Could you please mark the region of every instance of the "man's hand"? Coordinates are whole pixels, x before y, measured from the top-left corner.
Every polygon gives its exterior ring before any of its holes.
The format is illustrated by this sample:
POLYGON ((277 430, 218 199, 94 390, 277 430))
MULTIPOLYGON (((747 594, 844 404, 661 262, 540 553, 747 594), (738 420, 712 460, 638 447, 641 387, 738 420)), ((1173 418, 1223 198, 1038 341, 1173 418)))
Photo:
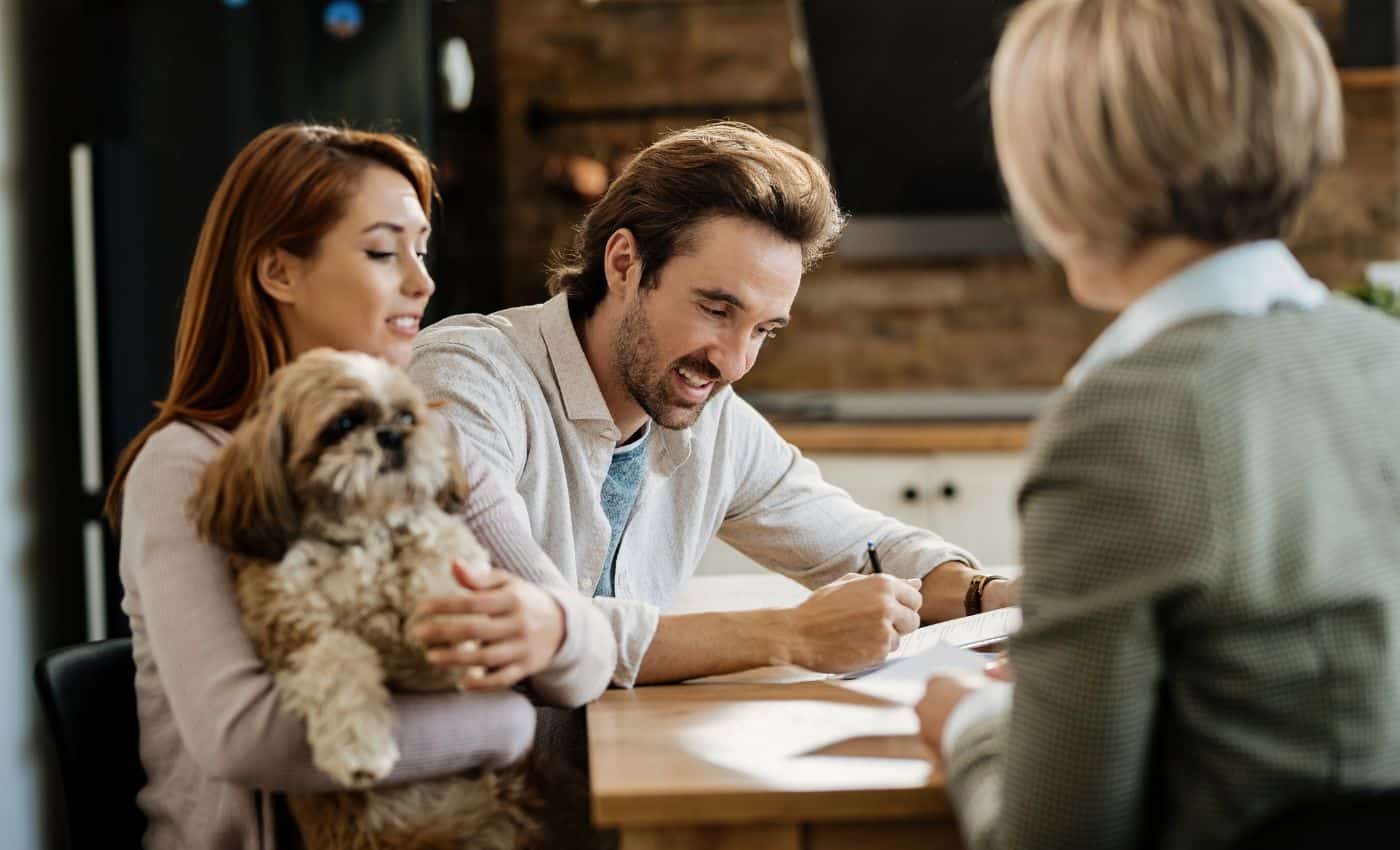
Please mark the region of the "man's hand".
POLYGON ((888 575, 862 575, 852 574, 816 590, 800 605, 791 610, 790 661, 811 670, 836 673, 864 669, 881 663, 898 643, 899 637, 918 628, 920 620, 918 612, 922 600, 917 579, 901 579, 888 575))
POLYGON ((564 641, 564 613, 556 601, 542 589, 498 568, 472 574, 460 561, 453 566, 454 576, 467 592, 428 599, 418 609, 419 623, 413 628, 413 635, 426 646, 428 662, 443 668, 461 668, 460 684, 467 689, 491 689, 508 687, 546 668, 564 641))

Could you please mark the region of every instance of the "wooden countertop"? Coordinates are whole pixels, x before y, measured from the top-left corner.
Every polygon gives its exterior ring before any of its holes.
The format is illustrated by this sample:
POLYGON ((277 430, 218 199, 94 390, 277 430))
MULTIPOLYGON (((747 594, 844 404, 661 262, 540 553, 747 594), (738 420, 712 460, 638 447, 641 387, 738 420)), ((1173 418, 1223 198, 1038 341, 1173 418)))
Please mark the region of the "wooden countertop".
POLYGON ((1338 69, 1339 79, 1344 88, 1359 89, 1391 88, 1400 83, 1400 69, 1392 65, 1382 67, 1352 68, 1338 69))
POLYGON ((857 422, 785 422, 778 420, 773 423, 780 434, 804 452, 883 453, 970 452, 1018 452, 1026 449, 1032 424, 1028 421, 863 423, 857 422))

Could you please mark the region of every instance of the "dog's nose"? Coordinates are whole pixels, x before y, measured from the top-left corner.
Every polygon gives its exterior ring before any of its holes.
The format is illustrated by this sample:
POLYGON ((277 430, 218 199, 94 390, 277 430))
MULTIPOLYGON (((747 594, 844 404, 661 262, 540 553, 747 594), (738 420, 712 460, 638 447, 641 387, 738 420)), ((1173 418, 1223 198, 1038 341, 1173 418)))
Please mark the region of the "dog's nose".
POLYGON ((390 450, 397 450, 402 448, 404 437, 401 431, 390 429, 381 429, 376 432, 376 438, 378 443, 382 448, 390 450))

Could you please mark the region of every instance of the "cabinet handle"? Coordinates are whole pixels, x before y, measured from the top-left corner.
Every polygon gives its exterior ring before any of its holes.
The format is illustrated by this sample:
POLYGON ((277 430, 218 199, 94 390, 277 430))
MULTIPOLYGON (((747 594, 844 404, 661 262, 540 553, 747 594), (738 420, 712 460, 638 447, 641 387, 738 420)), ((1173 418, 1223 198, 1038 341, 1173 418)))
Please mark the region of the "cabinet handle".
POLYGON ((950 481, 943 484, 941 488, 941 494, 945 500, 952 500, 956 498, 958 494, 958 489, 956 484, 950 481))
POLYGON ((904 501, 911 503, 919 501, 921 496, 920 492, 915 486, 909 485, 903 489, 901 495, 904 501))

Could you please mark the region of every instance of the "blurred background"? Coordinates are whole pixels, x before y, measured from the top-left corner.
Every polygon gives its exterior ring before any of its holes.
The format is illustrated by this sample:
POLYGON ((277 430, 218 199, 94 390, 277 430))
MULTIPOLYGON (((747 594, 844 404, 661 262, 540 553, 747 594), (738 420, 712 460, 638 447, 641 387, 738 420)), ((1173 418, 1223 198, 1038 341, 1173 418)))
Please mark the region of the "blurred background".
MULTIPOLYGON (((147 421, 168 379, 179 300, 205 206, 229 160, 258 130, 285 120, 314 120, 401 131, 418 141, 436 162, 443 197, 429 262, 439 287, 428 319, 544 300, 544 266, 633 153, 665 131, 716 118, 740 119, 823 157, 854 220, 836 255, 808 278, 794 308, 794 328, 771 343, 739 389, 779 420, 1025 420, 1109 319, 1074 306, 1056 269, 1026 254, 1007 213, 990 148, 983 78, 1010 0, 267 0, 0 0, 0 557, 0 849, 63 847, 59 795, 30 679, 35 657, 57 646, 124 632, 111 542, 96 517, 116 451, 147 421)), ((1309 2, 1343 71, 1349 150, 1346 166, 1323 182, 1293 246, 1311 273, 1335 287, 1356 287, 1399 258, 1395 2, 1316 0, 1309 2)))

